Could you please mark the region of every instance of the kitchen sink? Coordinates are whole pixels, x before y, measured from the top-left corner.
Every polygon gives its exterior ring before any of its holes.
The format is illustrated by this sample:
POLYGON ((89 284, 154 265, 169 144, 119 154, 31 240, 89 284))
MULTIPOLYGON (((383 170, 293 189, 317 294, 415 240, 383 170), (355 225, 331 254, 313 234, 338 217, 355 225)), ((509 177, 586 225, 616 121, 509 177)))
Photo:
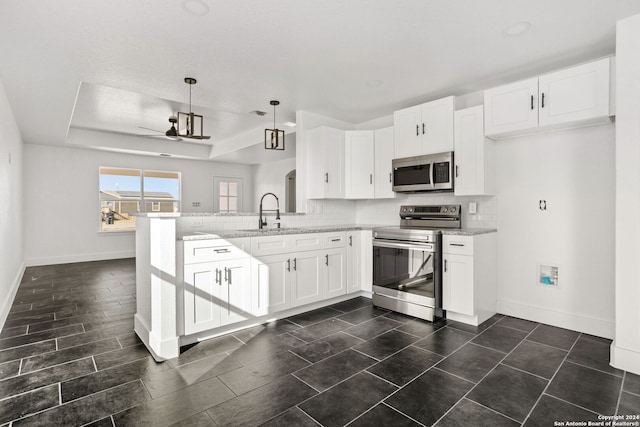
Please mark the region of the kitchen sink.
POLYGON ((291 227, 284 227, 280 228, 274 228, 252 229, 243 229, 237 231, 246 232, 289 232, 294 231, 301 230, 301 228, 291 227))

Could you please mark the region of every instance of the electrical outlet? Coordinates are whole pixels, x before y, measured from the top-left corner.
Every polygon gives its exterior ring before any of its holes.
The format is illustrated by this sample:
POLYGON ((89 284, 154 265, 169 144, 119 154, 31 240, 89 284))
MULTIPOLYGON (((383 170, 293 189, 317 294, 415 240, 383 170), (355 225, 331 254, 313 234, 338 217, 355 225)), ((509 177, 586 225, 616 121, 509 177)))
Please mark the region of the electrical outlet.
POLYGON ((196 201, 192 202, 192 207, 200 207, 200 202, 196 201))
POLYGON ((477 203, 475 202, 470 202, 469 205, 469 214, 476 214, 477 212, 477 203))

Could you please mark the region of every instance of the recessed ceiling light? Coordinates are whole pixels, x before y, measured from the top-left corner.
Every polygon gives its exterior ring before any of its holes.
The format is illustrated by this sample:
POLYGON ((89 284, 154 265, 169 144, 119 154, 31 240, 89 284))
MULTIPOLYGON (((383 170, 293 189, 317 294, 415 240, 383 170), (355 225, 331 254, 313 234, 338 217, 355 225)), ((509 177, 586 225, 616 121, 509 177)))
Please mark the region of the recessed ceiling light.
POLYGON ((182 0, 182 8, 187 12, 193 15, 200 16, 204 16, 208 14, 210 10, 209 6, 202 0, 182 0))
POLYGON ((378 87, 382 85, 383 83, 383 81, 381 80, 371 80, 366 82, 366 85, 370 87, 378 87))
POLYGON ((522 21, 514 24, 506 28, 503 32, 504 35, 509 37, 518 36, 528 31, 531 27, 531 23, 526 21, 522 21))
POLYGON ((291 127, 295 127, 296 125, 296 123, 287 121, 288 122, 282 122, 283 126, 291 127))

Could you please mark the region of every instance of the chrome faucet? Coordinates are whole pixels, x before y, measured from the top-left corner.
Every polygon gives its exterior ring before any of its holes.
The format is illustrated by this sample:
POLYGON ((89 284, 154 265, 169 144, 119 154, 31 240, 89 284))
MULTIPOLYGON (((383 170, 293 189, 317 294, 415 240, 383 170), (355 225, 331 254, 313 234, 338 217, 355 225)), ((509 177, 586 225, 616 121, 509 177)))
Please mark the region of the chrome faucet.
MULTIPOLYGON (((276 216, 275 220, 280 221, 279 201, 278 197, 274 193, 268 192, 263 195, 260 200, 259 213, 259 229, 263 229, 263 227, 267 225, 266 216, 263 220, 263 212, 272 211, 275 210, 263 210, 263 201, 264 197, 268 195, 272 195, 276 199, 277 207, 275 211, 276 212, 276 216)), ((280 227, 280 223, 277 223, 279 229, 280 227)))

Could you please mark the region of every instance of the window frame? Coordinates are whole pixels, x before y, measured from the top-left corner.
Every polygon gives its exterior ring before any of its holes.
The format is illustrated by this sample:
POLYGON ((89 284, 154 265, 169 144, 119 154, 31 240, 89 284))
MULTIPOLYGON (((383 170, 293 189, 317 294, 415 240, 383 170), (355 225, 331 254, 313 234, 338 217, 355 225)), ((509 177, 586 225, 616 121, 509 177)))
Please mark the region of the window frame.
POLYGON ((175 203, 175 212, 180 212, 182 200, 182 175, 181 171, 175 171, 126 167, 104 166, 98 166, 98 210, 99 214, 98 229, 98 234, 132 233, 136 231, 135 221, 133 226, 128 228, 108 230, 110 229, 104 229, 104 220, 102 216, 103 206, 103 202, 113 203, 115 208, 115 203, 121 203, 124 201, 112 200, 102 200, 101 195, 103 190, 100 186, 100 178, 103 174, 103 170, 124 171, 131 171, 138 172, 140 175, 129 175, 132 176, 138 176, 140 183, 139 182, 140 194, 138 199, 129 199, 123 202, 133 202, 137 203, 137 213, 140 214, 157 212, 161 212, 160 207, 161 201, 152 201, 145 198, 145 188, 144 183, 145 177, 145 173, 166 174, 173 174, 177 175, 178 183, 178 197, 171 203, 175 203), (151 210, 147 212, 147 203, 151 203, 151 210), (158 210, 155 210, 154 204, 158 205, 158 210))

